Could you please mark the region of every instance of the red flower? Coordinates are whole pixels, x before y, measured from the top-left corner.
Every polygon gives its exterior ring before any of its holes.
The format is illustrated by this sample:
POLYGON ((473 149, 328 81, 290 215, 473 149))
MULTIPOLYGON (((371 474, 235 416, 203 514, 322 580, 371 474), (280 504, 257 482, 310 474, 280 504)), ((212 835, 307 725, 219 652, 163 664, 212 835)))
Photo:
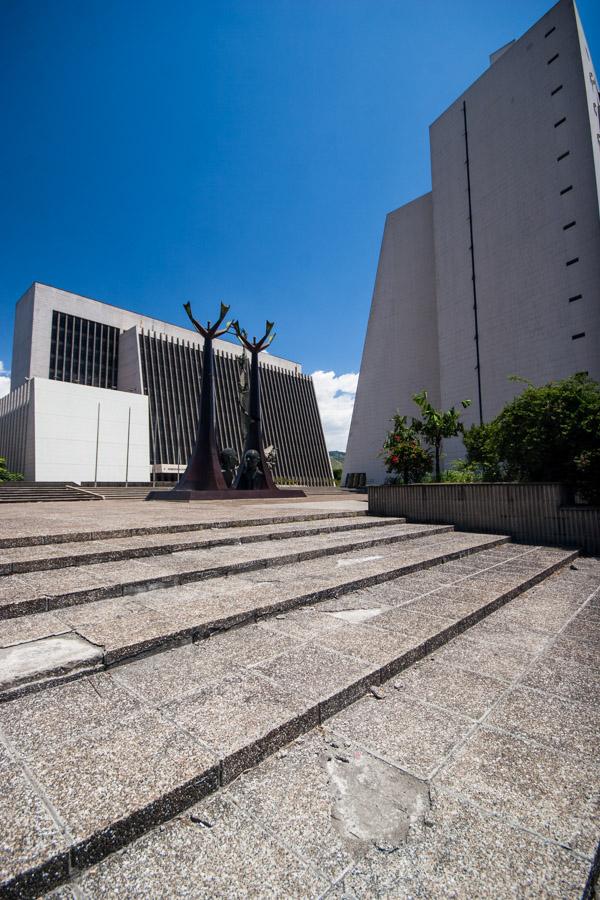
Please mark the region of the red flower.
POLYGON ((391 457, 391 461, 393 464, 397 464, 399 460, 398 456, 395 456, 395 455, 391 457))

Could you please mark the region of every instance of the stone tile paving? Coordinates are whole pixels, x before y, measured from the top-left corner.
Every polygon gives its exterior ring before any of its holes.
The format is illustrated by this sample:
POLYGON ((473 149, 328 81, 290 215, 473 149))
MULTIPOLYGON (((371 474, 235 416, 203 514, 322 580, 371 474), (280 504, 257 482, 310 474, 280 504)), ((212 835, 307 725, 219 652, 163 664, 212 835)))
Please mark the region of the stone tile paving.
POLYGON ((550 748, 565 752, 575 751, 600 763, 600 706, 596 707, 592 704, 580 703, 554 696, 549 696, 547 692, 534 690, 525 686, 521 686, 516 688, 495 707, 488 718, 488 724, 506 731, 517 732, 550 748))
MULTIPOLYGON (((320 572, 322 560, 308 560, 300 564, 286 565, 164 588, 160 587, 119 598, 91 599, 78 607, 68 606, 55 610, 52 618, 45 618, 46 634, 56 633, 57 619, 64 623, 64 633, 72 629, 88 641, 104 648, 105 662, 111 664, 123 658, 165 646, 174 641, 181 643, 195 636, 204 636, 216 628, 247 621, 263 612, 272 613, 311 599, 324 590, 356 590, 361 584, 395 575, 401 566, 440 562, 447 552, 470 552, 496 538, 488 536, 443 534, 434 543, 423 537, 411 541, 393 556, 383 558, 365 572, 369 564, 361 564, 357 571, 336 567, 336 557, 328 559, 326 569, 320 572)), ((20 625, 11 625, 11 644, 18 643, 20 632, 27 641, 30 630, 37 628, 32 621, 39 614, 19 617, 20 625)), ((83 577, 82 572, 99 568, 93 565, 67 571, 69 579, 83 577)), ((32 573, 22 577, 31 578, 49 574, 54 577, 63 573, 32 573)), ((132 564, 137 569, 146 565, 146 561, 135 560, 132 564)), ((509 560, 499 565, 511 565, 509 560)), ((124 567, 120 561, 115 567, 124 567)))
POLYGON ((66 872, 66 852, 69 842, 47 805, 36 790, 23 766, 9 755, 4 746, 0 745, 0 782, 2 786, 0 793, 0 817, 3 833, 0 843, 0 879, 4 882, 10 878, 16 870, 34 868, 49 859, 54 859, 50 874, 66 872))
POLYGON ((492 677, 457 668, 439 661, 434 657, 428 657, 402 675, 395 688, 402 693, 410 695, 424 702, 447 709, 473 719, 480 719, 494 704, 506 690, 505 683, 492 677))
POLYGON ((259 529, 255 525, 249 526, 221 528, 211 528, 208 522, 191 531, 148 534, 126 537, 43 545, 35 547, 20 547, 0 549, 0 565, 13 561, 22 562, 33 558, 41 560, 73 556, 84 558, 101 552, 114 553, 139 550, 168 548, 175 545, 184 547, 199 542, 232 543, 251 539, 252 544, 261 540, 281 539, 282 535, 333 533, 346 534, 358 531, 369 535, 372 529, 392 526, 396 520, 370 516, 358 516, 354 518, 327 519, 286 522, 279 522, 275 525, 266 525, 259 529))
MULTIPOLYGON (((139 590, 148 590, 155 583, 160 588, 162 582, 176 583, 185 578, 185 573, 192 573, 191 580, 198 581, 200 571, 217 568, 222 576, 229 570, 243 567, 246 562, 251 569, 270 564, 296 561, 300 553, 331 554, 343 553, 345 546, 399 540, 381 552, 377 551, 379 557, 399 554, 398 548, 405 538, 417 539, 418 545, 422 535, 431 534, 431 526, 407 525, 389 525, 383 528, 369 529, 366 533, 348 532, 340 534, 313 535, 309 537, 243 544, 205 550, 183 551, 161 556, 92 563, 84 566, 0 576, 0 606, 10 606, 20 600, 40 601, 49 596, 52 608, 74 603, 80 603, 121 593, 120 586, 126 583, 128 593, 135 593, 135 583, 140 582, 139 590)), ((450 534, 448 546, 455 544, 450 534)), ((425 537, 424 547, 432 545, 425 537)))
MULTIPOLYGON (((141 828, 164 820, 166 809, 177 812, 177 804, 161 808, 162 798, 183 782, 192 785, 181 801, 187 804, 209 787, 218 757, 229 753, 225 781, 294 737, 294 713, 306 717, 299 724, 301 732, 315 723, 314 704, 330 691, 342 693, 372 670, 352 643, 341 653, 319 642, 354 627, 362 644, 377 630, 374 652, 379 653, 386 627, 354 626, 335 618, 335 629, 322 629, 310 623, 303 632, 300 611, 255 627, 250 636, 236 631, 154 658, 169 660, 164 679, 154 678, 149 660, 140 660, 104 674, 0 706, 0 730, 8 747, 21 755, 61 824, 80 844, 75 857, 88 865, 99 850, 85 845, 88 836, 102 829, 121 819, 117 834, 133 837, 141 828), (212 679, 210 660, 229 655, 233 669, 212 679), (185 672, 198 680, 196 692, 190 692, 185 672), (288 618, 297 629, 277 630, 288 618), (177 691, 175 671, 180 665, 181 689, 177 691)), ((394 771, 376 778, 400 805, 400 795, 413 798, 405 803, 409 831, 419 795, 413 780, 431 779, 438 806, 451 797, 479 806, 485 815, 500 815, 509 829, 530 829, 556 849, 556 843, 571 841, 577 859, 589 862, 590 847, 585 836, 594 834, 595 803, 589 788, 597 774, 593 757, 585 749, 586 731, 577 732, 574 751, 553 748, 543 733, 531 735, 525 721, 493 723, 492 715, 513 690, 525 688, 528 675, 544 657, 543 652, 524 672, 521 658, 515 678, 478 674, 434 655, 432 684, 414 668, 327 721, 326 740, 342 741, 330 779, 343 799, 349 786, 336 769, 357 760, 350 801, 371 780, 365 773, 384 764, 394 771), (401 768, 406 773, 396 795, 389 785, 401 768), (439 671, 445 670, 454 690, 441 691, 439 671)), ((391 824, 383 836, 375 813, 363 816, 362 802, 350 804, 352 827, 345 830, 355 859, 372 851, 373 840, 363 839, 357 856, 355 832, 373 837, 389 850, 391 824)), ((548 578, 550 607, 558 584, 573 592, 580 578, 582 595, 588 594, 594 578, 576 569, 548 578)), ((506 627, 500 623, 498 634, 470 629, 468 638, 483 648, 501 646, 506 627)), ((553 634, 532 631, 544 641, 537 650, 551 649, 553 634)), ((348 822, 348 805, 335 807, 343 831, 348 822)), ((397 612, 418 617, 418 602, 409 601, 415 610, 396 608, 397 612)), ((331 882, 331 873, 317 870, 314 877, 331 882)), ((266 763, 285 762, 285 754, 266 763)), ((323 711, 330 716, 339 704, 323 711)), ((298 856, 297 847, 284 847, 298 856)))
POLYGON ((111 858, 86 876, 80 888, 84 896, 110 898, 146 898, 235 897, 286 897, 295 898, 318 897, 326 890, 329 883, 292 849, 285 848, 270 831, 229 800, 217 797, 140 839, 133 855, 126 851, 111 858))
MULTIPOLYGON (((553 631, 536 632, 544 641, 526 650, 513 646, 503 624, 496 639, 493 630, 460 636, 434 655, 432 662, 416 666, 338 714, 238 778, 214 800, 206 800, 80 875, 74 888, 80 898, 189 896, 190 884, 198 896, 293 896, 341 898, 385 897, 404 898, 580 898, 600 831, 598 788, 598 693, 585 692, 586 702, 570 700, 569 676, 579 680, 579 672, 567 667, 560 678, 532 687, 530 675, 548 660, 570 662, 554 653, 570 620, 559 624, 551 617, 553 631), (270 862, 258 882, 257 838, 270 862), (469 657, 488 660, 485 674, 469 657), (503 647, 512 655, 500 662, 503 647)), ((549 612, 557 594, 565 593, 587 604, 600 579, 600 562, 586 562, 584 571, 562 571, 546 581, 549 612)), ((543 603, 543 585, 522 596, 524 606, 530 593, 536 605, 543 603)))
POLYGON ((69 630, 70 626, 52 613, 39 613, 34 615, 21 617, 2 621, 0 629, 0 647, 6 647, 26 641, 34 640, 54 634, 59 634, 69 630))
POLYGON ((468 735, 473 723, 463 716, 437 708, 389 688, 380 692, 381 698, 366 698, 336 715, 328 725, 338 735, 383 759, 420 778, 429 779, 457 743, 468 735))
POLYGON ((41 535, 91 533, 113 529, 152 527, 158 525, 197 524, 204 526, 217 522, 252 519, 284 518, 304 513, 364 513, 367 509, 367 498, 358 500, 353 496, 343 495, 338 498, 327 497, 320 500, 315 497, 288 502, 277 500, 259 502, 255 501, 207 502, 192 504, 140 501, 105 501, 93 504, 93 511, 87 508, 88 504, 51 502, 42 504, 6 504, 0 526, 0 538, 35 537, 41 535))

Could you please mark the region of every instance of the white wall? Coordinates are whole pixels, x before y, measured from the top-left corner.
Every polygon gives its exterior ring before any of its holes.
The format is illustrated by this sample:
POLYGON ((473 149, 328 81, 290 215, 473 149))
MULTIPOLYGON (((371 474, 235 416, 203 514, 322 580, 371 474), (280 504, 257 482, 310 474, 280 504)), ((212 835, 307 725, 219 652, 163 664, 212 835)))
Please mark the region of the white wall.
POLYGON ((585 79, 590 65, 583 66, 575 13, 570 0, 562 0, 516 42, 430 127, 442 404, 446 407, 470 398, 474 403, 464 416, 466 422, 478 422, 477 388, 463 108, 466 101, 478 311, 483 420, 488 422, 521 389, 507 378, 514 373, 539 385, 584 370, 600 378, 600 223, 585 79), (569 298, 582 294, 581 299, 569 303, 569 298), (575 258, 579 261, 568 267, 565 262, 575 258), (582 331, 586 337, 573 340, 582 331), (574 189, 561 194, 571 184, 574 189))
POLYGON ((35 426, 35 481, 94 481, 98 411, 100 405, 97 482, 124 482, 126 475, 128 415, 131 410, 128 480, 132 482, 148 482, 150 478, 149 449, 148 396, 36 378, 31 381, 35 426))
MULTIPOLYGON (((583 370, 600 380, 600 116, 594 70, 572 1, 561 0, 521 38, 492 55, 492 65, 431 126, 432 193, 387 216, 348 445, 345 472, 366 472, 369 481, 381 481, 386 473, 377 455, 394 409, 414 415, 410 395, 423 388, 429 388, 433 402, 447 408, 471 399, 472 403, 461 418, 466 425, 479 421, 478 389, 463 102, 467 113, 483 421, 490 421, 523 387, 508 379, 515 374, 539 385, 583 370), (437 331, 438 347, 433 349, 431 338, 437 331)), ((445 465, 465 453, 461 439, 444 442, 445 465)))
POLYGON ((412 416, 418 415, 418 409, 411 398, 416 393, 426 388, 434 405, 439 403, 438 346, 435 300, 435 270, 433 244, 432 203, 430 193, 387 215, 346 455, 344 473, 366 472, 368 483, 382 483, 387 475, 379 453, 395 412, 412 416))

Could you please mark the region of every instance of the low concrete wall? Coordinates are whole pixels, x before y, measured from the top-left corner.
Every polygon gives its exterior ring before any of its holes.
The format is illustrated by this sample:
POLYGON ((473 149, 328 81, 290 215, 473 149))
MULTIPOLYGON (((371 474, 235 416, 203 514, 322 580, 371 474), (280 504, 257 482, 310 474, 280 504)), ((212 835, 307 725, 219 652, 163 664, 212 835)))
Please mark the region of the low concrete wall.
POLYGON ((413 521, 431 524, 453 524, 460 530, 508 534, 516 541, 579 548, 587 554, 600 555, 600 508, 573 506, 570 490, 563 485, 551 483, 523 484, 515 483, 487 484, 431 484, 400 486, 368 486, 369 512, 375 515, 399 515, 413 521))

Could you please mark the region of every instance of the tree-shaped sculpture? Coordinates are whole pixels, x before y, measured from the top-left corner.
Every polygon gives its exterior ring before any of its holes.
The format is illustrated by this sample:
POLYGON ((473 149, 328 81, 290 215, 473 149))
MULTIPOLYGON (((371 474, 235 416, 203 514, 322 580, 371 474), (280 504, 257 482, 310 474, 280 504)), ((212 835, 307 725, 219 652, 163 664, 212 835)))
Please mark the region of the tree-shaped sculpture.
POLYGON ((199 423, 196 444, 184 473, 174 491, 228 491, 222 471, 215 431, 215 399, 213 339, 227 332, 232 324, 228 322, 221 328, 230 307, 221 303, 219 320, 213 325, 209 322, 203 327, 193 316, 190 302, 184 304, 184 308, 194 327, 204 339, 199 423))
POLYGON ((237 320, 232 322, 232 327, 241 344, 251 355, 250 378, 249 421, 243 454, 233 488, 239 490, 277 490, 274 483, 265 455, 262 437, 261 418, 261 398, 259 365, 258 361, 259 353, 265 350, 275 338, 274 323, 267 321, 264 337, 257 341, 255 336, 250 342, 246 331, 242 329, 237 320))

